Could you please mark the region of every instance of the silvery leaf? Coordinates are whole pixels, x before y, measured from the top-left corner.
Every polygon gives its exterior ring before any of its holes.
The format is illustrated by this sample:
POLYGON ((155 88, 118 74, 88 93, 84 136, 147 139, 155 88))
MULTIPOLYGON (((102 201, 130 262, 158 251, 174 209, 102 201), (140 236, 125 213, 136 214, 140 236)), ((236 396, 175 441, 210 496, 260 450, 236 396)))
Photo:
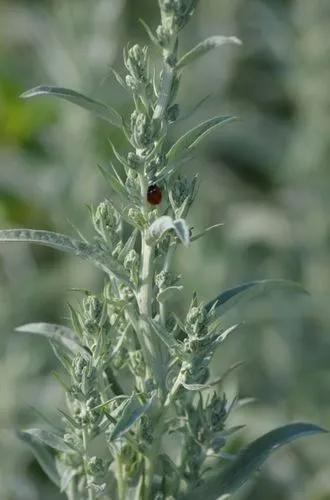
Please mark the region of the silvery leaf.
POLYGON ((109 106, 103 103, 90 98, 73 90, 59 87, 41 85, 34 88, 23 93, 21 97, 25 99, 40 96, 51 96, 60 98, 70 102, 79 106, 82 108, 91 112, 100 118, 109 122, 116 127, 122 127, 122 119, 118 112, 109 106))
POLYGON ((65 347, 70 350, 73 354, 79 353, 86 357, 89 356, 87 351, 76 341, 76 337, 73 331, 69 328, 65 326, 47 323, 29 323, 16 328, 16 331, 21 332, 25 332, 40 335, 45 337, 65 347))
POLYGON ((129 279, 123 267, 113 258, 96 249, 91 245, 84 242, 59 233, 40 230, 22 229, 10 229, 8 230, 0 230, 0 241, 7 242, 15 242, 17 241, 35 243, 46 246, 75 255, 94 264, 94 265, 102 270, 115 276, 130 285, 129 279))
POLYGON ((191 150, 197 146, 201 140, 205 138, 211 131, 217 127, 222 126, 235 120, 236 118, 233 116, 219 116, 210 119, 200 124, 183 135, 172 147, 167 154, 167 158, 169 163, 175 162, 178 158, 191 152, 191 150))
POLYGON ((214 49, 224 45, 229 44, 241 45, 243 43, 237 37, 233 36, 212 36, 201 42, 190 51, 181 58, 176 65, 177 69, 180 69, 206 54, 210 51, 214 49))
POLYGON ((25 435, 29 435, 34 441, 38 441, 58 451, 66 453, 74 453, 75 451, 73 448, 67 445, 61 436, 49 431, 41 429, 33 428, 27 430, 21 431, 25 435))
POLYGON ((51 480, 56 486, 60 487, 60 480, 58 472, 56 466, 55 459, 53 455, 46 446, 45 446, 34 436, 25 431, 18 431, 18 437, 30 446, 35 457, 41 467, 45 473, 51 480))
POLYGON ((182 243, 186 246, 189 245, 189 228, 186 223, 184 219, 180 219, 174 220, 169 216, 162 216, 154 221, 149 228, 147 238, 148 243, 151 244, 155 243, 166 231, 173 230, 182 243))
POLYGON ((199 500, 202 498, 209 500, 216 500, 223 495, 227 495, 236 492, 263 464, 272 452, 284 445, 289 443, 298 438, 309 435, 326 432, 325 430, 315 425, 307 423, 295 423, 280 427, 265 434, 251 443, 239 453, 235 460, 221 470, 219 474, 208 478, 206 482, 201 486, 180 497, 180 500, 199 500))

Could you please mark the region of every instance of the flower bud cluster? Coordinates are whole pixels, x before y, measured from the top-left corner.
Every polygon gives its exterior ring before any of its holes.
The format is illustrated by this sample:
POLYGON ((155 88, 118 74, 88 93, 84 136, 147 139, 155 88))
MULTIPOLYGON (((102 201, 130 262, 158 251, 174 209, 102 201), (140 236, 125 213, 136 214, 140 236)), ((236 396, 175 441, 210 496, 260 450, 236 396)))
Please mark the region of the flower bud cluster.
POLYGON ((127 69, 129 73, 126 77, 125 81, 127 86, 134 92, 138 92, 142 87, 146 88, 150 90, 149 75, 149 69, 148 71, 149 61, 148 49, 146 46, 142 48, 137 44, 128 50, 128 53, 124 54, 124 62, 127 69))
POLYGON ((109 242, 109 239, 115 243, 118 238, 118 231, 120 224, 120 216, 118 212, 113 207, 109 200, 105 200, 99 204, 95 211, 92 215, 92 219, 94 227, 98 234, 102 236, 105 241, 109 242))
POLYGON ((204 337, 207 333, 208 316, 207 312, 203 303, 197 304, 197 301, 194 300, 190 307, 186 317, 185 324, 185 330, 187 333, 189 338, 194 339, 198 339, 204 337))
POLYGON ((128 216, 134 226, 136 226, 140 229, 144 229, 148 226, 148 222, 141 209, 137 208, 130 208, 128 211, 128 216))
POLYGON ((179 30, 183 28, 186 25, 194 11, 195 7, 197 6, 198 0, 161 0, 160 4, 162 9, 166 14, 172 18, 172 21, 179 30))
POLYGON ((125 186, 127 190, 130 200, 139 203, 140 199, 140 185, 138 176, 137 172, 132 169, 127 172, 127 177, 125 182, 125 186))
POLYGON ((89 295, 83 299, 83 324, 85 332, 89 335, 94 336, 98 333, 100 329, 103 325, 106 318, 104 312, 104 305, 102 301, 97 296, 93 295, 89 295))
POLYGON ((164 154, 155 154, 151 159, 146 162, 145 167, 145 174, 148 178, 150 181, 150 183, 152 183, 156 176, 166 164, 166 158, 164 154))
POLYGON ((169 272, 163 270, 155 276, 155 283, 159 290, 161 290, 170 286, 173 284, 173 274, 169 272))
MULTIPOLYGON (((78 425, 87 430, 88 433, 96 435, 98 432, 98 427, 103 417, 103 414, 100 408, 96 408, 102 403, 100 396, 97 391, 92 388, 90 383, 89 386, 89 392, 86 394, 87 387, 80 386, 80 394, 75 393, 73 396, 76 397, 73 402, 73 409, 74 419, 78 425), (81 396, 78 398, 81 400, 78 400, 77 396, 81 396)), ((95 378, 92 385, 95 386, 95 378)))
POLYGON ((197 175, 190 181, 185 177, 179 176, 174 182, 171 188, 169 195, 170 202, 173 209, 177 218, 185 217, 188 211, 194 200, 197 193, 197 175))
POLYGON ((205 427, 209 429, 211 433, 216 433, 221 431, 224 429, 225 423, 227 416, 227 400, 225 394, 221 397, 214 393, 211 400, 204 410, 205 427))
POLYGON ((154 141, 156 131, 155 128, 155 123, 150 117, 143 113, 136 110, 131 114, 131 138, 134 145, 137 149, 144 150, 150 148, 154 141))

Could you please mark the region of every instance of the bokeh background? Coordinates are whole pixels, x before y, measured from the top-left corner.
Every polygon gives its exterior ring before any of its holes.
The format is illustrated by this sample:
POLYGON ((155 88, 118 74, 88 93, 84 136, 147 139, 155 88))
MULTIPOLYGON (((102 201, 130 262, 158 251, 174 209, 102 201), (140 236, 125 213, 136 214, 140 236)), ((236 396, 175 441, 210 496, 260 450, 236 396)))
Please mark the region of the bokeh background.
MULTIPOLYGON (((203 108, 176 127, 175 135, 211 115, 236 113, 240 121, 213 134, 204 144, 199 155, 185 170, 200 173, 201 184, 198 199, 189 221, 198 229, 223 221, 224 227, 207 235, 188 250, 179 252, 176 264, 186 287, 186 302, 196 288, 202 299, 209 299, 222 289, 250 279, 287 278, 300 282, 310 293, 309 297, 275 294, 252 302, 237 313, 246 322, 217 355, 212 366, 215 373, 243 358, 247 363, 230 382, 227 391, 257 398, 253 405, 242 408, 233 419, 248 426, 241 436, 242 444, 279 424, 306 419, 330 429, 330 174, 329 170, 330 66, 330 2, 326 0, 201 0, 197 15, 182 35, 182 50, 212 34, 237 35, 245 42, 241 48, 227 47, 210 54, 185 71, 180 98, 184 114, 199 100, 210 95, 203 108)), ((41 83, 70 87, 114 104, 124 115, 130 112, 128 97, 116 83, 109 68, 122 69, 121 48, 129 42, 146 42, 146 36, 137 18, 143 17, 153 28, 157 25, 157 0, 1 0, 0 5, 0 227, 30 227, 73 233, 76 225, 87 235, 92 233, 86 206, 99 200, 106 193, 96 165, 106 163, 112 155, 106 138, 110 137, 124 148, 126 144, 116 130, 105 126, 74 106, 46 99, 25 102, 17 98, 22 91, 41 83)), ((87 264, 45 248, 4 244, 0 245, 0 500, 59 500, 63 498, 46 479, 27 448, 15 438, 15 428, 38 421, 38 409, 56 422, 56 407, 62 405, 62 392, 51 372, 58 368, 47 343, 14 332, 15 326, 32 321, 64 321, 67 303, 80 299, 73 286, 98 290, 103 278, 87 264)), ((315 437, 293 445, 275 454, 255 480, 236 496, 240 499, 330 500, 330 442, 328 437, 315 437)))

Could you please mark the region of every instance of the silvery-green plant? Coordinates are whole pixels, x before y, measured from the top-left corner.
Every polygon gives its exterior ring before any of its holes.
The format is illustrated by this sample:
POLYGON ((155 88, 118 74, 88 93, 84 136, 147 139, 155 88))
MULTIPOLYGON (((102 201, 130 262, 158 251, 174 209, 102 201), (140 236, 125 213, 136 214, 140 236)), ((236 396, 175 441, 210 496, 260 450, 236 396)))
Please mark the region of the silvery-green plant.
POLYGON ((124 52, 124 61, 127 72, 126 78, 114 73, 120 84, 133 95, 134 109, 129 120, 125 120, 113 108, 65 88, 42 86, 22 94, 26 98, 43 95, 55 96, 77 104, 122 130, 131 148, 125 155, 112 146, 115 163, 102 171, 109 185, 109 197, 90 210, 95 233, 93 241, 40 230, 18 229, 0 231, 1 241, 26 241, 52 247, 75 255, 92 263, 105 273, 105 286, 99 293, 86 292, 79 309, 70 308, 71 326, 37 323, 21 326, 17 330, 47 337, 66 374, 57 377, 65 389, 67 408, 61 411, 61 422, 57 428, 44 427, 24 430, 19 433, 22 440, 29 444, 44 471, 70 500, 99 498, 121 500, 181 499, 188 500, 225 498, 234 492, 258 469, 273 450, 301 436, 321 432, 322 428, 306 423, 294 423, 271 431, 245 447, 235 456, 226 453, 228 439, 242 427, 227 427, 227 419, 240 403, 238 396, 229 401, 221 389, 223 380, 238 364, 231 367, 217 379, 210 380, 209 366, 215 351, 238 326, 228 323, 228 312, 241 301, 272 287, 296 288, 293 283, 273 280, 248 282, 225 291, 205 304, 194 294, 185 317, 178 317, 173 310, 173 302, 178 299, 183 288, 172 264, 176 249, 182 245, 189 253, 189 245, 207 233, 212 227, 196 234, 187 223, 187 217, 197 191, 197 179, 183 176, 182 167, 191 157, 200 141, 212 131, 233 121, 233 116, 216 116, 189 130, 172 145, 168 139, 170 127, 180 118, 180 108, 176 101, 180 81, 185 67, 212 49, 228 43, 241 44, 236 37, 212 36, 181 57, 179 53, 179 35, 197 7, 198 0, 159 0, 161 23, 154 32, 145 24, 149 37, 161 54, 161 72, 151 68, 148 48, 135 45, 124 52), (178 439, 175 451, 165 443, 171 434, 178 439))

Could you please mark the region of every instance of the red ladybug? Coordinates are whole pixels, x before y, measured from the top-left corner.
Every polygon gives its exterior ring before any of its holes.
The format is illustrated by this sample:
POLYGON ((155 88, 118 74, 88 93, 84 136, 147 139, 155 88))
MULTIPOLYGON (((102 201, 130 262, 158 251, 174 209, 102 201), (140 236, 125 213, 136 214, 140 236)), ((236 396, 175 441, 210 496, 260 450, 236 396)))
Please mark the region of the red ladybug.
POLYGON ((150 185, 148 189, 147 195, 147 199, 149 203, 153 205, 157 205, 161 203, 162 199, 162 192, 158 185, 150 185))

